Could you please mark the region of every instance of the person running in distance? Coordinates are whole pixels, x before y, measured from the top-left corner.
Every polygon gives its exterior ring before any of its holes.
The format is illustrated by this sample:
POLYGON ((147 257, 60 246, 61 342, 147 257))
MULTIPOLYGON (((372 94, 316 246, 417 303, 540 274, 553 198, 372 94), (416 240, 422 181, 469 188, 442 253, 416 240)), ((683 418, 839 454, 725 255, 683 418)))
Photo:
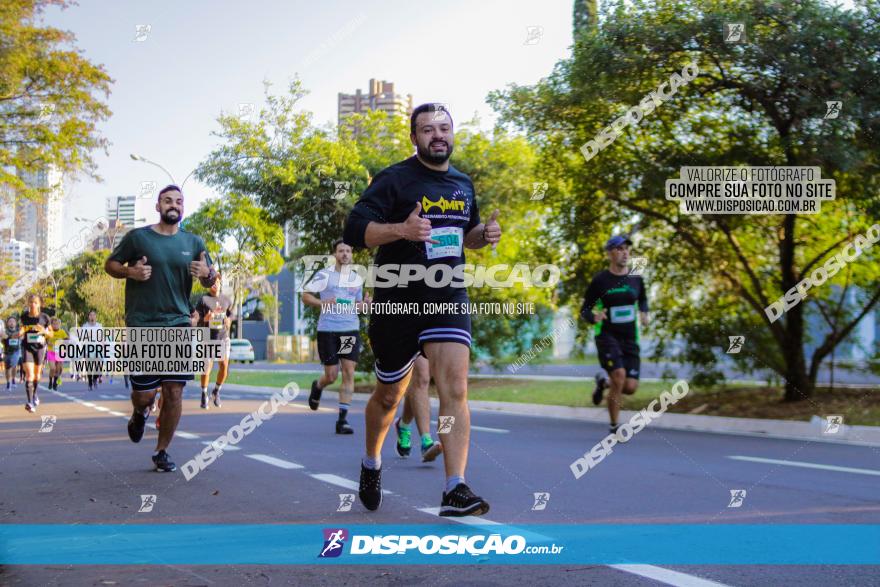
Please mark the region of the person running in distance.
POLYGON ((16 371, 18 370, 21 351, 21 337, 19 324, 15 317, 9 316, 6 321, 3 329, 0 333, 2 340, 4 355, 4 361, 6 385, 6 389, 10 390, 12 386, 16 385, 16 371))
POLYGON ((20 317, 20 334, 23 339, 23 346, 22 353, 25 372, 25 385, 27 397, 26 410, 34 413, 40 402, 38 395, 38 386, 42 373, 43 366, 46 362, 47 340, 53 335, 49 316, 42 311, 42 298, 37 294, 28 294, 27 299, 27 309, 20 317))
MULTIPOLYGON (((227 296, 220 293, 222 276, 218 271, 216 280, 210 289, 208 294, 202 295, 196 307, 199 317, 198 326, 210 328, 210 340, 222 340, 226 346, 227 358, 218 360, 218 372, 214 388, 211 393, 212 399, 215 407, 221 407, 220 394, 222 386, 227 378, 229 369, 229 361, 228 356, 230 339, 229 334, 231 324, 232 308, 232 300, 227 296)), ((206 371, 201 375, 201 396, 200 407, 208 410, 208 388, 213 362, 208 359, 206 371)))
POLYGON ((303 301, 308 306, 319 308, 321 313, 317 325, 317 344, 319 356, 324 368, 323 376, 313 381, 308 404, 313 411, 318 409, 323 389, 338 380, 341 364, 342 384, 338 399, 338 418, 336 424, 336 434, 353 434, 353 430, 346 420, 354 389, 354 375, 361 347, 359 314, 368 310, 371 299, 363 294, 363 280, 350 267, 352 260, 352 248, 341 239, 336 239, 332 246, 335 263, 333 269, 322 269, 304 286, 303 301))
POLYGON ((57 343, 69 339, 69 335, 62 327, 61 320, 57 317, 51 318, 52 334, 51 338, 48 338, 48 345, 47 360, 50 366, 49 377, 49 390, 57 390, 63 374, 63 360, 57 355, 55 351, 57 343))
POLYGON ((648 304, 645 286, 641 275, 630 275, 629 265, 631 240, 627 236, 615 235, 606 242, 605 247, 609 263, 608 269, 597 273, 590 282, 580 313, 583 318, 593 324, 599 364, 609 375, 610 383, 597 374, 593 402, 596 406, 601 402, 604 386, 609 385, 608 406, 611 433, 616 433, 622 401, 622 394, 631 395, 637 391, 640 373, 640 322, 643 329, 648 323, 648 304))
MULTIPOLYGON (((211 288, 218 277, 208 257, 203 239, 178 227, 184 212, 184 198, 179 186, 169 185, 160 191, 155 208, 159 215, 159 223, 129 231, 112 253, 105 264, 105 270, 114 278, 125 279, 125 322, 127 327, 164 327, 191 328, 194 313, 189 300, 191 294, 193 279, 198 279, 204 288, 211 288)), ((168 373, 164 374, 130 374, 133 412, 128 425, 129 438, 136 443, 142 439, 149 410, 160 387, 162 396, 162 424, 158 434, 156 450, 152 458, 156 471, 171 472, 177 469, 167 452, 181 415, 183 389, 187 381, 193 380, 193 373, 168 373)))

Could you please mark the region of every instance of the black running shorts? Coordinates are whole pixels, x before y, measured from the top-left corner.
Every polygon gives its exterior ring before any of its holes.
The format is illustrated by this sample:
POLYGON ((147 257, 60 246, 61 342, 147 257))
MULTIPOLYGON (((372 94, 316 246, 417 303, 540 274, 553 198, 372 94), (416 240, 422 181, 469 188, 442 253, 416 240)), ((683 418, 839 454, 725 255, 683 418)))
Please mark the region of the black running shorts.
POLYGON ((323 365, 338 365, 340 359, 344 359, 357 362, 359 358, 360 348, 361 343, 358 331, 338 332, 326 332, 318 331, 317 336, 317 345, 319 357, 323 365))
MULTIPOLYGON (((371 315, 368 333, 375 359, 375 372, 378 380, 387 384, 399 382, 408 374, 419 354, 423 354, 424 344, 432 342, 456 342, 471 347, 471 325, 469 313, 449 313, 428 315, 396 314, 375 314, 371 315)), ((460 303, 467 303, 467 297, 458 297, 452 301, 460 303)))
POLYGON ((599 335, 595 339, 600 366, 608 372, 622 368, 626 370, 626 378, 639 379, 640 373, 640 347, 635 338, 620 338, 608 335, 599 335))
POLYGON ((150 391, 155 389, 161 387, 162 383, 168 382, 181 383, 185 385, 187 381, 191 381, 195 378, 193 374, 162 374, 160 375, 130 375, 129 378, 133 391, 150 391))
POLYGON ((23 344, 23 363, 33 363, 37 366, 43 365, 46 361, 47 346, 35 346, 28 344, 23 344))

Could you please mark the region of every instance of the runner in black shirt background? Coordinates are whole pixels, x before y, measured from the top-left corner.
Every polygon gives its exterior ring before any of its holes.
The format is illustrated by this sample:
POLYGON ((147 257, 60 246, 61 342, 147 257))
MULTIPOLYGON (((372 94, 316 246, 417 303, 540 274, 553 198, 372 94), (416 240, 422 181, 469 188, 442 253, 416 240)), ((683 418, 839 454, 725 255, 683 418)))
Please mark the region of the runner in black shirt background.
MULTIPOLYGON (((380 247, 374 260, 377 265, 415 264, 428 268, 439 264, 455 267, 464 264, 464 248, 479 248, 499 242, 501 233, 496 210, 486 224, 481 224, 472 181, 448 163, 454 147, 453 120, 442 104, 422 104, 411 115, 411 139, 417 155, 380 171, 352 210, 342 240, 354 247, 380 247)), ((438 389, 440 419, 454 417, 453 425, 443 441, 446 487, 441 500, 440 516, 482 515, 489 511, 489 504, 470 490, 464 479, 469 445, 470 417, 467 400, 470 336, 470 318, 465 312, 426 316, 375 314, 371 316, 368 333, 376 359, 377 386, 366 407, 366 455, 362 462, 359 497, 367 509, 376 510, 381 504, 381 449, 398 404, 410 380, 414 362, 421 353, 427 357, 438 389)), ((429 287, 427 283, 410 281, 407 287, 376 287, 375 302, 467 302, 467 291, 461 287, 429 287)))
POLYGON ((27 396, 26 410, 34 413, 40 402, 37 394, 37 390, 46 356, 47 348, 47 337, 51 336, 52 331, 49 316, 42 312, 42 298, 36 294, 30 294, 27 298, 27 310, 23 312, 20 318, 22 342, 22 356, 25 373, 25 385, 27 396))
POLYGON ((632 395, 637 390, 640 371, 640 337, 639 324, 647 326, 648 303, 644 284, 641 276, 629 274, 628 266, 631 242, 627 237, 616 235, 607 240, 605 247, 609 261, 609 268, 595 275, 587 290, 580 315, 594 326, 595 339, 600 366, 608 372, 610 382, 597 373, 593 402, 596 406, 601 402, 604 386, 609 385, 608 406, 611 432, 616 433, 623 394, 632 395))

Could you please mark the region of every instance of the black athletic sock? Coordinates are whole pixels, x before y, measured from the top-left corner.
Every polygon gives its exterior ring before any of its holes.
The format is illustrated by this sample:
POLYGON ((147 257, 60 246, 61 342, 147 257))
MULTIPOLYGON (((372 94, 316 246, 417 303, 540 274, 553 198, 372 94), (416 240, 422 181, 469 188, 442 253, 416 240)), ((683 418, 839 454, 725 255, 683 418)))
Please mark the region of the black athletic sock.
POLYGON ((26 380, 25 385, 25 389, 27 397, 27 403, 32 404, 33 402, 33 394, 34 396, 33 390, 35 386, 32 382, 26 380))
POLYGON ((348 411, 350 404, 339 402, 339 416, 338 421, 341 422, 346 421, 348 411))

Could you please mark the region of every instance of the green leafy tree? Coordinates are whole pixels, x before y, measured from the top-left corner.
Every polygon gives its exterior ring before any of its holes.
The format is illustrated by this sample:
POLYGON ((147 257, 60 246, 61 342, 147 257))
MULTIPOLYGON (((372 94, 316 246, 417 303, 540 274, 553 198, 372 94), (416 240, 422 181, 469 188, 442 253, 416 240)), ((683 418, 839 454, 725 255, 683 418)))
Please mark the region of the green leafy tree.
POLYGON ((877 249, 871 249, 772 324, 763 310, 868 227, 879 212, 876 136, 880 130, 880 89, 870 81, 880 76, 880 4, 866 0, 850 11, 814 0, 792 3, 745 0, 663 0, 603 2, 598 26, 580 33, 570 57, 558 63, 549 77, 531 87, 513 86, 490 97, 506 122, 526 130, 541 149, 541 173, 561 188, 548 201, 554 211, 551 234, 556 247, 571 250, 570 275, 561 292, 575 304, 591 275, 604 266, 600 243, 614 231, 633 230, 639 233, 638 248, 647 253, 658 311, 654 327, 661 340, 682 337, 686 346, 678 357, 711 368, 728 335, 746 335, 743 360, 783 375, 786 400, 800 400, 811 395, 821 363, 879 301, 877 249), (666 180, 678 177, 681 166, 817 166, 837 183, 837 201, 823 204, 821 215, 715 216, 686 215, 664 197, 666 180), (587 162, 579 148, 690 62, 698 64, 699 75, 587 162), (724 23, 745 22, 747 43, 725 43, 722 33, 724 23), (827 100, 843 100, 843 112, 837 120, 824 120, 827 100), (806 331, 810 312, 822 318, 826 333, 806 331))
POLYGON ((88 61, 74 45, 75 39, 73 33, 42 25, 39 18, 48 7, 67 8, 73 4, 65 0, 4 0, 0 5, 0 186, 12 187, 20 197, 40 197, 39 192, 26 186, 15 170, 34 172, 53 166, 63 173, 84 170, 95 178, 95 164, 91 156, 93 149, 106 149, 109 142, 98 133, 98 125, 109 117, 111 112, 100 96, 108 98, 112 80, 103 68, 88 61))
POLYGON ((79 285, 78 290, 79 294, 89 307, 97 312, 99 321, 106 327, 121 327, 125 325, 125 280, 113 278, 101 269, 93 270, 86 280, 79 285))

